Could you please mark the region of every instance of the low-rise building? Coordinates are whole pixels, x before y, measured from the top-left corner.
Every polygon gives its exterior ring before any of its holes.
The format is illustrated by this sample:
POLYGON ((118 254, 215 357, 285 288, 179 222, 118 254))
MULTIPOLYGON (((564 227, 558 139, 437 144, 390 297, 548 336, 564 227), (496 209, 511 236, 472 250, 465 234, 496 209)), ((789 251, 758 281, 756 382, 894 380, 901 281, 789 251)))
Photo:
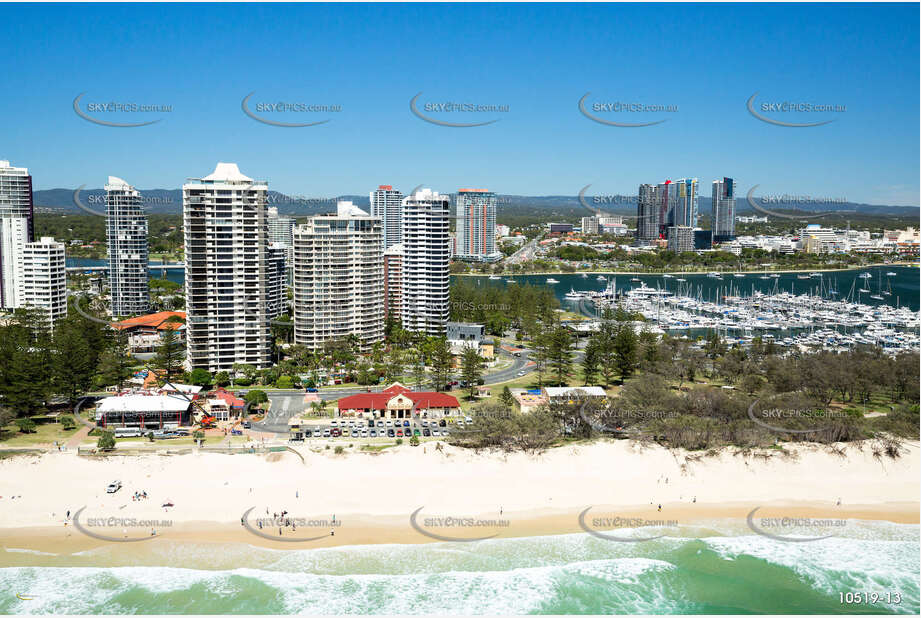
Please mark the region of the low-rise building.
POLYGON ((97 425, 104 428, 121 428, 164 429, 190 424, 192 403, 188 397, 178 394, 129 393, 102 399, 97 405, 95 416, 97 425))
POLYGON ((485 330, 485 326, 481 324, 457 322, 448 322, 446 326, 446 339, 451 340, 476 341, 478 343, 483 341, 486 337, 485 330))
POLYGON ((590 399, 606 398, 607 396, 603 388, 599 386, 582 386, 578 387, 544 387, 543 393, 551 404, 565 404, 592 398, 590 399))
POLYGON ((540 406, 548 404, 548 397, 537 390, 515 389, 509 389, 515 401, 515 405, 521 413, 530 413, 540 406))
POLYGON ((412 391, 397 382, 381 392, 363 393, 344 397, 338 400, 337 410, 339 416, 349 416, 373 419, 407 419, 412 418, 435 419, 458 414, 460 410, 460 404, 455 397, 443 393, 412 391))
POLYGON ((114 328, 127 334, 129 351, 133 353, 139 353, 154 352, 159 345, 165 333, 170 330, 176 333, 178 342, 184 342, 186 327, 185 323, 186 313, 179 311, 163 311, 155 313, 136 317, 120 321, 113 324, 114 328))

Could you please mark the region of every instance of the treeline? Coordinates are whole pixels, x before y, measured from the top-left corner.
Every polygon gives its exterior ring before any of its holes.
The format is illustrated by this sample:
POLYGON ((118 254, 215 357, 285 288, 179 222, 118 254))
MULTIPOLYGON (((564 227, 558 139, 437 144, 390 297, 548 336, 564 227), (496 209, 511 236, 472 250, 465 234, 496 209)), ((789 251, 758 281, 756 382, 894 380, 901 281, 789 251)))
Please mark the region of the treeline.
MULTIPOLYGON (((900 452, 897 438, 919 438, 919 373, 921 362, 918 352, 902 352, 892 357, 876 346, 859 347, 840 353, 821 350, 787 352, 772 344, 756 339, 750 347, 730 346, 715 334, 698 341, 657 335, 636 327, 635 317, 618 310, 605 312, 600 330, 590 338, 580 365, 584 384, 623 384, 616 398, 577 401, 572 404, 545 406, 530 414, 513 414, 511 399, 473 409, 474 426, 456 437, 456 444, 475 448, 494 447, 509 450, 537 450, 565 438, 587 438, 609 435, 655 441, 669 446, 701 451, 731 445, 742 448, 775 446, 783 442, 809 441, 829 444, 874 438, 873 451, 896 457, 900 452)), ((554 383, 565 384, 573 369, 571 340, 564 332, 566 327, 552 322, 540 322, 532 340, 532 357, 538 364, 538 380, 546 370, 554 383)))
MULTIPOLYGON (((50 236, 61 242, 68 243, 72 240, 80 240, 86 244, 96 242, 103 245, 95 251, 103 257, 105 253, 106 233, 106 217, 87 214, 67 214, 61 215, 40 213, 35 215, 35 237, 50 236)), ((182 215, 150 214, 148 218, 148 228, 149 250, 153 253, 171 253, 182 247, 183 242, 182 231, 182 215)), ((77 249, 68 248, 69 253, 78 254, 77 249)), ((104 211, 104 205, 99 207, 104 211)))
POLYGON ((65 404, 72 407, 80 396, 94 388, 111 384, 120 384, 131 376, 133 363, 127 353, 127 341, 106 324, 90 320, 73 311, 66 317, 56 322, 53 331, 35 327, 42 322, 39 314, 32 310, 19 309, 0 329, 0 405, 4 422, 11 417, 25 417, 45 412, 56 403, 65 404))
POLYGON ((559 308, 559 302, 552 290, 546 287, 514 284, 499 286, 488 285, 478 286, 462 277, 452 282, 450 292, 450 319, 454 321, 471 322, 484 324, 489 334, 499 336, 510 328, 521 328, 523 324, 533 322, 540 317, 548 314, 559 308))

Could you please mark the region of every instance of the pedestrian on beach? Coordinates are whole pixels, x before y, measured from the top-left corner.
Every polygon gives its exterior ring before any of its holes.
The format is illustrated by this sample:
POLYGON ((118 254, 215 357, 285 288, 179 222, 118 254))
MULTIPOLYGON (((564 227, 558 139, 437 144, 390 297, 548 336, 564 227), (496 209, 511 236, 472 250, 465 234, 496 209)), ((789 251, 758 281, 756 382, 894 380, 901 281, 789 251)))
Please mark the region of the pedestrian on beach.
POLYGON ((657 511, 658 510, 660 513, 662 509, 662 505, 660 504, 659 503, 657 511))
POLYGON ((335 532, 334 528, 333 530, 332 528, 330 532, 331 536, 334 536, 335 532))

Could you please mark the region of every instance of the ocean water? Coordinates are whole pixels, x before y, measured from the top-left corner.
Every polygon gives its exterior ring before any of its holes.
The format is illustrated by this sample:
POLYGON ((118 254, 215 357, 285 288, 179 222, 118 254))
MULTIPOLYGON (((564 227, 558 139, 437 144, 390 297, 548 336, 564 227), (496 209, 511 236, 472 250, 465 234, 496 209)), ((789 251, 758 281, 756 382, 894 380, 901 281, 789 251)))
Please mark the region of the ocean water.
POLYGON ((850 520, 839 537, 804 543, 779 542, 753 533, 741 522, 717 521, 701 526, 664 529, 665 537, 641 543, 610 542, 585 534, 487 540, 475 543, 438 543, 414 545, 373 545, 312 550, 275 550, 242 545, 176 544, 164 540, 129 549, 119 543, 69 556, 4 548, 0 553, 1 613, 152 614, 276 614, 568 614, 881 613, 919 613, 919 526, 850 520), (901 605, 842 605, 841 592, 900 593, 901 605), (34 597, 28 601, 17 600, 15 593, 34 597))

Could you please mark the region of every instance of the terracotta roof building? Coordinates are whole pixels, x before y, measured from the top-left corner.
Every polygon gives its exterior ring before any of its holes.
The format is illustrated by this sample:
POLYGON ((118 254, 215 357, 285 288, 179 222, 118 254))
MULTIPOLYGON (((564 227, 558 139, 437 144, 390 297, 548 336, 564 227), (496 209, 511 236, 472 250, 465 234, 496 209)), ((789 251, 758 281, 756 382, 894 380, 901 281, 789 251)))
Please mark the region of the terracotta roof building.
POLYGON ((424 418, 439 418, 460 413, 460 405, 457 399, 451 395, 435 392, 422 392, 412 391, 397 382, 381 392, 365 393, 348 396, 338 400, 338 411, 340 416, 359 416, 367 418, 406 419, 413 417, 424 418))

